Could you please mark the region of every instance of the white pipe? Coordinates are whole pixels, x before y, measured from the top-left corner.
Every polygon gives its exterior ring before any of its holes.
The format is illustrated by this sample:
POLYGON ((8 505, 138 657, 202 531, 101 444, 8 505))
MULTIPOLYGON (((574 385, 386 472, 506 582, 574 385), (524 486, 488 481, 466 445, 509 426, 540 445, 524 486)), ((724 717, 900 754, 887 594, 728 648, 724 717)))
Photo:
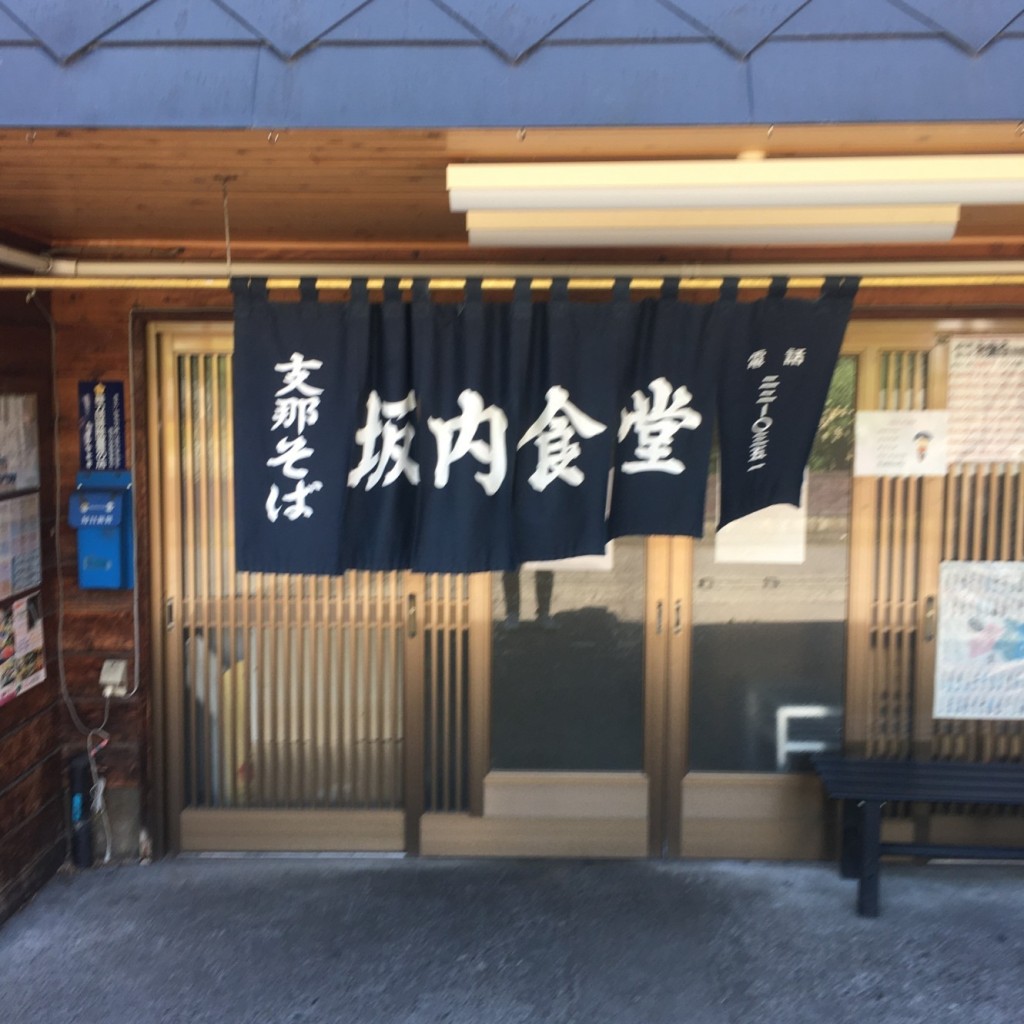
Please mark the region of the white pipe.
MULTIPOLYGON (((846 276, 869 277, 900 276, 1018 276, 1024 274, 1024 260, 932 261, 717 263, 596 264, 586 263, 515 263, 465 262, 453 263, 289 262, 282 261, 232 262, 230 277, 349 279, 353 277, 438 278, 461 278, 570 277, 574 278, 753 277, 782 276, 795 277, 846 276)), ((50 276, 58 277, 226 279, 230 274, 222 261, 107 261, 54 259, 50 276)))
POLYGON ((0 243, 0 264, 31 272, 44 274, 50 272, 52 267, 52 260, 47 257, 28 252, 0 243))
POLYGON ((114 261, 49 258, 0 245, 0 262, 39 274, 37 286, 83 278, 98 279, 179 279, 224 281, 231 277, 244 278, 255 277, 293 280, 306 277, 322 280, 348 280, 355 277, 393 278, 421 278, 453 280, 470 278, 511 279, 519 277, 542 278, 604 279, 623 277, 637 279, 738 277, 743 278, 849 276, 864 278, 905 277, 1018 277, 1024 275, 1024 260, 820 262, 602 264, 582 263, 491 263, 486 261, 449 263, 298 262, 278 261, 233 262, 229 273, 225 262, 216 260, 142 261, 114 261))

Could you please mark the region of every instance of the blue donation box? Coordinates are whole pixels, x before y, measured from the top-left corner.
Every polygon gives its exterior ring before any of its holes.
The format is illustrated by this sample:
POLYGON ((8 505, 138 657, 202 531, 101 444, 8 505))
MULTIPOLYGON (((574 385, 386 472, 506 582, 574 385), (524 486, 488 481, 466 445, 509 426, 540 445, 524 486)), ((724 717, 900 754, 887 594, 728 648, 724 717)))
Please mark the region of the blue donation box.
POLYGON ((133 585, 133 552, 131 486, 131 472, 120 471, 80 471, 76 478, 76 491, 71 495, 69 509, 69 524, 78 531, 78 570, 79 586, 84 589, 130 589, 133 585))

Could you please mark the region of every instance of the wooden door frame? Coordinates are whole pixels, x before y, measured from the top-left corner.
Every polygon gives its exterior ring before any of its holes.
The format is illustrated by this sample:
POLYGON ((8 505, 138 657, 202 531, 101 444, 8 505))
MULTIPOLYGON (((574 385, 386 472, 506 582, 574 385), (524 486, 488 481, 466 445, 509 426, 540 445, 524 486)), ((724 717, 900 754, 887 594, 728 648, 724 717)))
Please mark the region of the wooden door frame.
MULTIPOLYGON (((147 394, 150 533, 149 537, 153 704, 153 727, 161 757, 154 800, 161 834, 160 851, 177 852, 186 847, 202 848, 204 843, 222 843, 225 832, 232 834, 232 849, 264 849, 266 836, 277 837, 275 848, 316 850, 337 849, 397 851, 407 848, 414 854, 418 848, 419 818, 422 807, 422 713, 416 714, 417 701, 422 710, 422 646, 416 634, 410 637, 407 620, 399 622, 403 637, 403 675, 400 692, 403 709, 403 804, 412 797, 412 807, 393 812, 353 809, 185 808, 184 778, 183 644, 168 641, 168 636, 181 628, 183 583, 180 558, 168 557, 168 545, 183 546, 179 496, 167 481, 181 479, 182 468, 177 461, 181 445, 177 412, 176 357, 186 353, 207 355, 228 354, 234 350, 233 326, 228 320, 154 320, 147 325, 147 394)), ((402 575, 402 604, 416 593, 415 576, 402 575)))

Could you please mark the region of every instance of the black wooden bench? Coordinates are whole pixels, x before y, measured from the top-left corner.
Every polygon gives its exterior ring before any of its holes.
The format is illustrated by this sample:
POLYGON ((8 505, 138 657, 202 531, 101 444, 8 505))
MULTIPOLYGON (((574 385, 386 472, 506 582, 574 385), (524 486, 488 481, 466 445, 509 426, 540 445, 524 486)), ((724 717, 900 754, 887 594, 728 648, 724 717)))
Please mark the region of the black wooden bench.
POLYGON ((828 796, 842 801, 842 829, 840 872, 843 878, 858 878, 857 912, 863 916, 878 917, 880 857, 886 853, 928 858, 1024 859, 1024 843, 1018 848, 909 842, 891 843, 881 841, 882 808, 888 802, 912 802, 1024 806, 1024 765, 899 761, 851 758, 833 754, 813 755, 812 764, 822 780, 828 796))

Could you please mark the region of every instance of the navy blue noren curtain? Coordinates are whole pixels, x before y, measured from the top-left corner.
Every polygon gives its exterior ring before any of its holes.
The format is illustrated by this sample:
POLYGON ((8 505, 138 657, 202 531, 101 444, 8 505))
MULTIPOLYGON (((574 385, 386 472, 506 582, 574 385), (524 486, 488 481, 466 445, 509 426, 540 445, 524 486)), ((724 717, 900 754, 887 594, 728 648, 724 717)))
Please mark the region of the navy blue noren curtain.
POLYGON ((717 414, 722 464, 722 525, 773 503, 799 501, 801 483, 858 283, 829 278, 816 302, 786 298, 784 281, 776 281, 765 299, 739 304, 731 281, 715 305, 680 302, 677 280, 667 280, 659 298, 630 303, 629 281, 617 280, 611 302, 569 302, 566 280, 558 279, 547 302, 532 304, 530 281, 517 281, 512 302, 483 304, 481 281, 468 281, 463 302, 434 303, 425 281, 414 281, 412 303, 403 301, 396 280, 385 281, 383 304, 369 305, 365 280, 355 280, 347 303, 320 304, 312 281, 302 281, 300 302, 269 303, 264 281, 235 282, 234 389, 236 564, 240 571, 337 574, 350 569, 464 573, 516 569, 521 563, 600 553, 610 537, 659 534, 701 536, 710 445, 717 414))
POLYGON ((233 355, 236 557, 237 571, 292 573, 337 573, 344 570, 340 525, 344 521, 349 450, 348 439, 353 435, 366 372, 368 345, 368 309, 364 294, 345 304, 319 304, 312 281, 303 281, 299 303, 270 303, 265 281, 233 281, 235 305, 235 346, 233 355))
MULTIPOLYGON (((607 541, 605 513, 617 422, 615 369, 622 350, 622 333, 628 312, 628 298, 606 304, 569 302, 566 279, 555 280, 549 301, 533 306, 526 385, 522 398, 515 467, 515 551, 518 562, 556 559, 603 552, 607 541)), ((528 295, 530 283, 522 282, 528 295)))
POLYGON ((798 505, 803 477, 859 282, 855 279, 828 278, 817 301, 787 298, 785 280, 774 281, 767 297, 748 304, 735 301, 735 283, 728 282, 714 312, 709 335, 722 349, 723 361, 719 379, 719 429, 721 452, 721 510, 719 528, 734 520, 771 505, 782 503, 798 505))
MULTIPOLYGON (((411 561, 417 494, 421 479, 422 443, 427 424, 420 422, 413 379, 410 339, 411 307, 402 300, 397 280, 385 280, 383 303, 369 306, 369 336, 372 341, 368 355, 368 371, 359 402, 358 426, 350 438, 348 497, 341 532, 342 565, 346 569, 390 571, 407 568, 411 561)), ((353 296, 358 288, 359 301, 365 302, 366 281, 353 282, 353 296)))
POLYGON ((469 572, 512 569, 516 565, 512 511, 515 440, 519 426, 517 407, 522 391, 529 326, 529 307, 521 301, 510 304, 483 304, 480 280, 468 281, 463 303, 433 304, 425 281, 414 284, 412 319, 413 378, 419 407, 420 468, 411 569, 424 572, 469 572))
POLYGON ((620 375, 618 437, 608 536, 669 534, 700 537, 703 529, 703 514, 710 449, 715 419, 716 379, 720 356, 706 331, 712 307, 678 301, 678 281, 667 281, 658 299, 645 299, 630 306, 631 329, 620 375))

